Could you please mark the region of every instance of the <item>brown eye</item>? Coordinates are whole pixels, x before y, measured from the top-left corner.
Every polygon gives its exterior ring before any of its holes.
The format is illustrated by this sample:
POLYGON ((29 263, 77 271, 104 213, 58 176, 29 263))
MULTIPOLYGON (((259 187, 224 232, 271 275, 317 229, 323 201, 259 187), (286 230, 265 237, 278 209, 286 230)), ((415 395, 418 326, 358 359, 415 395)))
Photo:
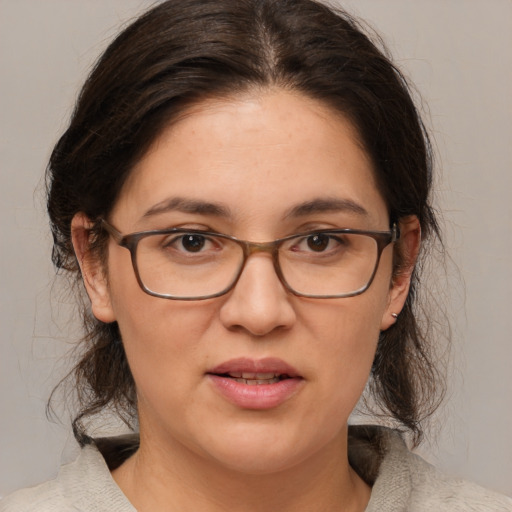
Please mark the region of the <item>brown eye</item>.
POLYGON ((199 252, 205 245, 206 240, 204 236, 196 234, 187 234, 183 235, 181 243, 184 249, 188 252, 199 252))
POLYGON ((320 252, 325 250, 329 245, 330 237, 326 235, 322 234, 315 234, 307 238, 307 245, 309 249, 316 252, 320 252))

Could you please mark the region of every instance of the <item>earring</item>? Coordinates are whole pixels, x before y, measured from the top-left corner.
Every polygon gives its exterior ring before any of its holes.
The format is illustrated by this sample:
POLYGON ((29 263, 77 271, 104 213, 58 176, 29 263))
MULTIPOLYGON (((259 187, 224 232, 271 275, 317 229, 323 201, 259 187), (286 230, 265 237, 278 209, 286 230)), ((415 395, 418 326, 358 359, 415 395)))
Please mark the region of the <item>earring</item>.
POLYGON ((395 320, 396 321, 398 317, 398 314, 396 313, 391 313, 391 315, 395 320))

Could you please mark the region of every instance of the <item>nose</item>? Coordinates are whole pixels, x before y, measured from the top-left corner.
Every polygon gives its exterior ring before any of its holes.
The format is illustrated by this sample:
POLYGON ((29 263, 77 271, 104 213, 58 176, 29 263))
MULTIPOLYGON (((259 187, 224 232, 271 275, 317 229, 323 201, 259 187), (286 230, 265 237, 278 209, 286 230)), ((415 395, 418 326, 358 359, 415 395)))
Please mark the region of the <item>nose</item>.
POLYGON ((254 336, 263 336, 277 330, 287 329, 291 327, 297 316, 290 300, 290 295, 280 281, 275 271, 270 254, 259 253, 253 255, 248 258, 240 278, 231 292, 227 295, 220 312, 220 318, 225 327, 231 330, 236 329, 244 330, 254 336))

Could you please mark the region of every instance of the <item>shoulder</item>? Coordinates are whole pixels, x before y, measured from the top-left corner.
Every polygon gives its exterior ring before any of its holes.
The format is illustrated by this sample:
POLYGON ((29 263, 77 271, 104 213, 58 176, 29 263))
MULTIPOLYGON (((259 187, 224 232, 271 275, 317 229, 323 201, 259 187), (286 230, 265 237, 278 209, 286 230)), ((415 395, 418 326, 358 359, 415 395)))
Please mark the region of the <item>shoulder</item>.
POLYGON ((112 512, 136 512, 112 478, 109 468, 99 448, 95 444, 84 446, 77 459, 70 464, 62 466, 56 478, 38 486, 19 490, 0 501, 0 512, 112 512))
POLYGON ((69 500, 73 498, 62 491, 65 485, 66 475, 72 470, 76 469, 81 458, 81 454, 78 460, 68 465, 62 466, 57 477, 54 479, 33 487, 21 489, 9 495, 0 501, 0 512, 40 512, 73 511, 77 510, 69 500))
POLYGON ((417 455, 410 452, 401 436, 395 430, 372 426, 351 427, 349 442, 349 456, 351 442, 352 448, 351 464, 372 486, 372 493, 367 512, 387 511, 400 512, 429 512, 433 510, 437 512, 512 512, 512 499, 467 481, 445 475, 417 455))
POLYGON ((411 479, 411 498, 410 503, 411 511, 431 510, 435 507, 438 511, 463 512, 512 512, 512 499, 468 481, 446 475, 438 471, 434 467, 418 456, 409 452, 407 458, 411 479))
POLYGON ((56 479, 37 486, 19 490, 8 496, 0 501, 0 512, 41 512, 70 511, 75 510, 59 492, 59 486, 56 479))

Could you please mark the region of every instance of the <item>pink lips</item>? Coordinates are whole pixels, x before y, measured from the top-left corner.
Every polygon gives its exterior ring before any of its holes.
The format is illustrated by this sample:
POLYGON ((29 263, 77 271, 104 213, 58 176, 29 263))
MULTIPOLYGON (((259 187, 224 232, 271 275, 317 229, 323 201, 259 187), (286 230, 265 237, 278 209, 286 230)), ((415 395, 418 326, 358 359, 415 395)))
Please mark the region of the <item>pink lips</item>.
POLYGON ((255 360, 244 358, 238 358, 223 363, 208 371, 207 375, 217 392, 233 404, 241 408, 262 410, 276 407, 288 400, 302 387, 304 380, 295 369, 280 359, 270 358, 255 360))

